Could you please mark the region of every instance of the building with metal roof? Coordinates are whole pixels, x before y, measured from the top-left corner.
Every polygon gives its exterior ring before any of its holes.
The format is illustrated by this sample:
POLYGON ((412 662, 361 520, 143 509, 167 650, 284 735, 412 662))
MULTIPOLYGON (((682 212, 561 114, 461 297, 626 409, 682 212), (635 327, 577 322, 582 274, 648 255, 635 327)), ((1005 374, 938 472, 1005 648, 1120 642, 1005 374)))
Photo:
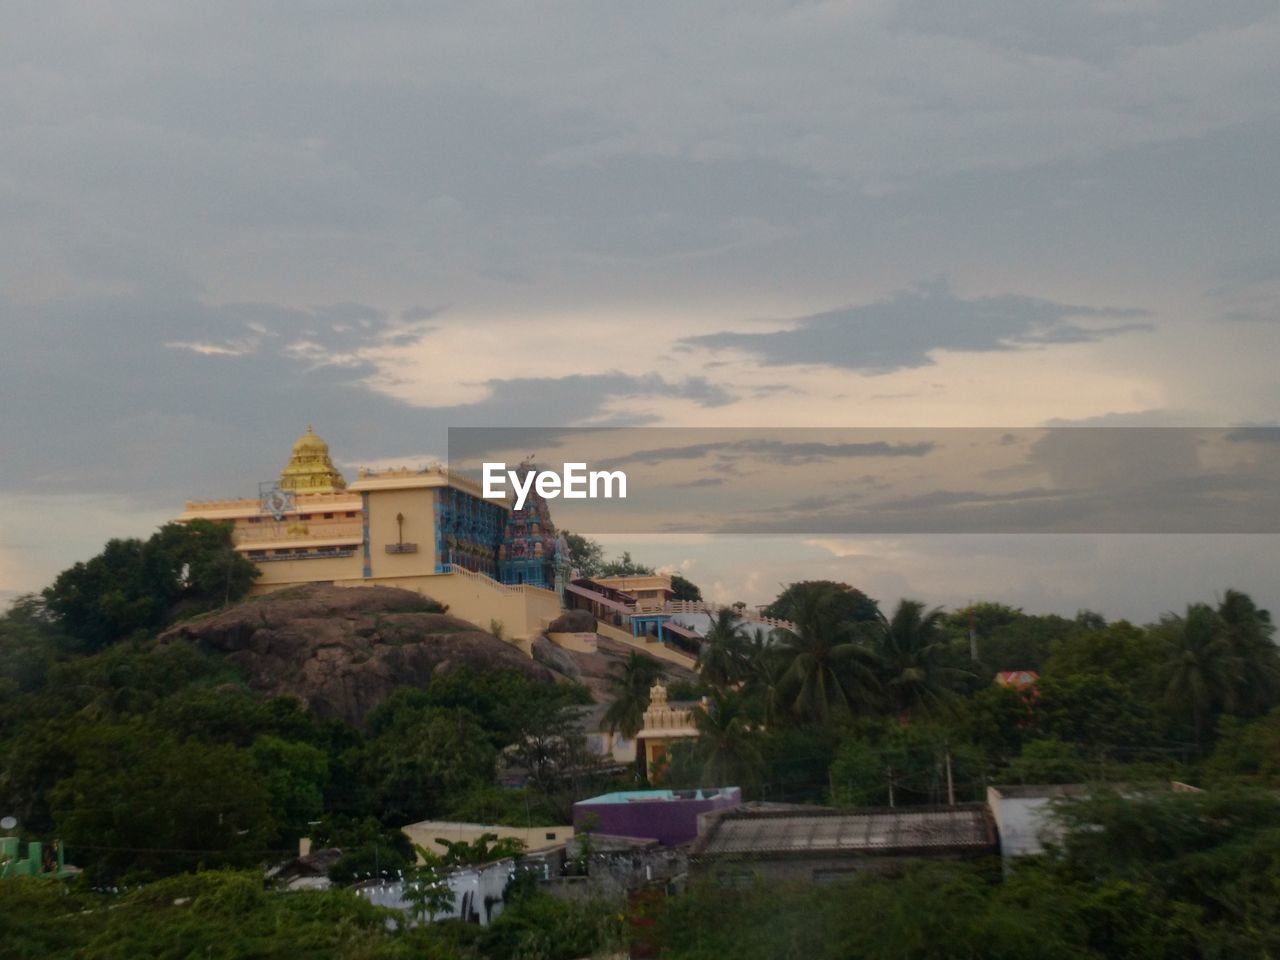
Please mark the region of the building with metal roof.
POLYGON ((896 861, 908 859, 962 859, 995 856, 999 850, 995 825, 985 804, 966 804, 946 807, 866 808, 856 809, 810 808, 806 810, 763 811, 738 808, 704 818, 700 835, 690 854, 690 870, 729 880, 754 878, 829 881, 867 870, 880 870, 896 861))

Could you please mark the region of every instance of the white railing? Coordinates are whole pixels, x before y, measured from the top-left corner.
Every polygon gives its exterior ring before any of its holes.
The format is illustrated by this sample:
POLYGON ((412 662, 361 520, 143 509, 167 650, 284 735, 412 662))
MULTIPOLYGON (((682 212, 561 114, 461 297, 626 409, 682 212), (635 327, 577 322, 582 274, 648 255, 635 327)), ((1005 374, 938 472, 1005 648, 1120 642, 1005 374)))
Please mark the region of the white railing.
MULTIPOLYGON (((699 615, 704 614, 714 617, 723 606, 703 601, 672 600, 668 601, 646 600, 638 600, 631 611, 638 615, 699 615)), ((773 628, 793 630, 795 625, 792 621, 764 616, 758 610, 731 608, 739 618, 750 623, 760 624, 773 628)))
POLYGON ((473 571, 456 564, 446 564, 445 572, 458 574, 470 579, 483 582, 492 589, 509 594, 524 594, 531 590, 538 590, 545 593, 552 592, 540 587, 527 584, 512 585, 504 584, 481 572, 473 571))

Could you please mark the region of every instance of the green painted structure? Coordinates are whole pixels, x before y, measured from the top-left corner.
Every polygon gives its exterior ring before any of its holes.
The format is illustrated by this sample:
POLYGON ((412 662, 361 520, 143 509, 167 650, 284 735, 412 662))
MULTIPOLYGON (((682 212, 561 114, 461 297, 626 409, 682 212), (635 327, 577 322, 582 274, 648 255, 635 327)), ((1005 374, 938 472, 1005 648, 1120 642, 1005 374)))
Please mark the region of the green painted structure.
POLYGON ((56 840, 51 850, 47 850, 40 841, 29 841, 26 846, 26 857, 19 857, 20 842, 18 837, 0 837, 0 879, 15 877, 51 877, 62 878, 72 875, 64 866, 62 843, 56 840))

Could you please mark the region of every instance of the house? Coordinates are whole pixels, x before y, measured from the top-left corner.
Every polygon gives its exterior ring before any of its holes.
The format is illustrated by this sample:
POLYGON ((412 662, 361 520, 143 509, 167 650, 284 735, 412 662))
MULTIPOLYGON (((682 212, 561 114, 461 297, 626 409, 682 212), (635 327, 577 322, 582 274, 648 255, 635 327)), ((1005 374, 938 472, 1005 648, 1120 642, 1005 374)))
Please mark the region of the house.
POLYGON ((839 809, 814 807, 775 810, 743 808, 726 810, 704 818, 698 839, 689 853, 690 875, 709 876, 730 886, 764 880, 834 882, 867 872, 882 871, 908 859, 978 859, 995 855, 999 849, 994 821, 983 804, 968 804, 955 806, 839 809))
POLYGON ((421 821, 401 828, 413 843, 441 856, 448 852, 448 848, 437 841, 443 839, 452 842, 474 842, 486 834, 492 834, 498 839, 514 839, 523 843, 523 852, 532 853, 563 845, 574 836, 574 827, 570 825, 559 825, 516 827, 501 825, 446 821, 421 821))
POLYGON ((618 791, 574 803, 574 823, 577 833, 590 832, 609 836, 654 840, 666 847, 673 847, 693 841, 698 835, 698 818, 704 814, 736 807, 742 803, 741 789, 736 786, 715 789, 618 791))
POLYGON ((604 720, 611 704, 596 704, 581 711, 579 723, 587 742, 588 749, 595 755, 604 759, 606 763, 625 765, 633 764, 636 759, 636 740, 623 736, 619 731, 610 731, 604 720))

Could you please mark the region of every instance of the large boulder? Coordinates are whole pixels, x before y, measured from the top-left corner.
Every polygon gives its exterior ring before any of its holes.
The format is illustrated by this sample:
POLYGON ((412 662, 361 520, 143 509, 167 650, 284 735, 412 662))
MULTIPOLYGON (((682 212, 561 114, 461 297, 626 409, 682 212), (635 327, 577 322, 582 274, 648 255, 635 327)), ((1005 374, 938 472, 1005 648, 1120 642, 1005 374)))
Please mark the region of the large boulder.
POLYGON ((575 681, 581 682, 583 675, 582 669, 573 655, 567 650, 559 646, 544 636, 539 636, 532 641, 531 650, 534 660, 575 681))
POLYGON ((587 610, 567 610, 549 624, 547 628, 547 633, 594 633, 596 629, 596 617, 587 610))
POLYGON ((205 649, 222 652, 241 666, 251 688, 266 695, 294 695, 318 714, 361 724, 369 712, 400 686, 425 686, 435 674, 465 666, 480 670, 511 669, 537 680, 553 682, 556 677, 548 667, 530 660, 515 647, 460 619, 438 612, 439 605, 414 591, 385 587, 306 586, 255 597, 222 611, 174 626, 160 636, 161 643, 192 642, 205 649))

